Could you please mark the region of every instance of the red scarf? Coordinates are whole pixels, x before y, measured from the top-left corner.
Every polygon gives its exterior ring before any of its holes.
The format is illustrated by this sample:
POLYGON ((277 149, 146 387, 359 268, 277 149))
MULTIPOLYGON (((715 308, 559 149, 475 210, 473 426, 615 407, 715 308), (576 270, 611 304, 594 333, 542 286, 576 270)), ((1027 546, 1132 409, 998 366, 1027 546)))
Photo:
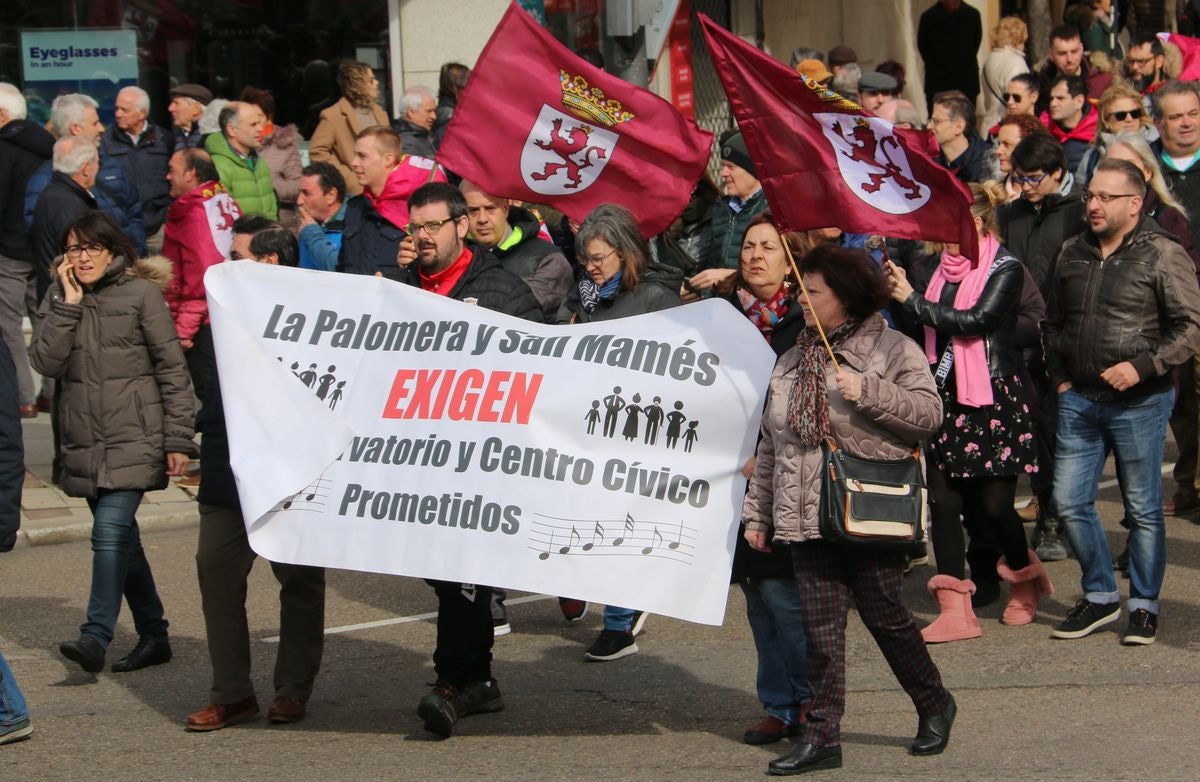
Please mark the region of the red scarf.
POLYGON ((420 284, 423 290, 441 295, 448 296, 469 266, 474 255, 468 247, 464 246, 462 252, 455 261, 446 268, 438 272, 427 274, 424 269, 420 269, 420 284))

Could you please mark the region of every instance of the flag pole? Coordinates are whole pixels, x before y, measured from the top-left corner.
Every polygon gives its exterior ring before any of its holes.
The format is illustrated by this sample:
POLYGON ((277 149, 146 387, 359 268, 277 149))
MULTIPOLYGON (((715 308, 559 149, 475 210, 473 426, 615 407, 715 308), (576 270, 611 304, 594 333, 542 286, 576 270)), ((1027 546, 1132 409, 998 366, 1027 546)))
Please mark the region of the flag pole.
POLYGON ((797 282, 821 339, 836 370, 840 372, 840 366, 829 343, 823 328, 812 306, 807 289, 803 282, 801 275, 791 250, 790 245, 785 236, 781 236, 783 246, 792 269, 796 276, 797 282))

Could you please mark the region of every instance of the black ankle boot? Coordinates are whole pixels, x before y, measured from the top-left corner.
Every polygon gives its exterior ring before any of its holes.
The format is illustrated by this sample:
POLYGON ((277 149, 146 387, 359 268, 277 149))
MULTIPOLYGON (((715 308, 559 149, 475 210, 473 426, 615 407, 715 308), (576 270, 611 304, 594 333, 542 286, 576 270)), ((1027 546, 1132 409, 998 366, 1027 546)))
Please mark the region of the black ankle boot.
POLYGON ((136 646, 130 653, 113 664, 111 668, 112 672, 129 672, 156 665, 164 664, 172 659, 172 650, 167 639, 140 638, 136 646))
POLYGON ((59 644, 60 653, 69 660, 80 665, 85 672, 96 673, 102 671, 105 659, 105 650, 98 639, 90 635, 82 634, 77 640, 63 642, 59 644))
POLYGON ((948 744, 952 727, 956 714, 956 701, 949 695, 949 703, 945 710, 935 715, 920 717, 917 734, 910 747, 913 755, 930 755, 942 753, 948 744))
POLYGON ((842 754, 840 746, 825 747, 806 743, 800 743, 789 753, 770 762, 768 766, 768 773, 773 776, 794 775, 816 770, 840 768, 842 764, 842 754))

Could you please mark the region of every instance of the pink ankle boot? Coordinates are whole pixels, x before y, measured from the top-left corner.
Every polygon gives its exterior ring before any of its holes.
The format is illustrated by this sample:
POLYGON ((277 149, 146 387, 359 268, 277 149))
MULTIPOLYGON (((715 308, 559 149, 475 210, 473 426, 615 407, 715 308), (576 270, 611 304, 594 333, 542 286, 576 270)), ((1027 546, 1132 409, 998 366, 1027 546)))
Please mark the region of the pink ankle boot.
POLYGON ((971 605, 971 596, 977 588, 971 580, 960 580, 948 575, 938 574, 928 582, 927 588, 931 595, 938 601, 940 614, 934 622, 923 629, 921 633, 926 643, 939 643, 976 638, 982 635, 981 627, 971 605))
POLYGON ((1038 600, 1053 593, 1053 587, 1044 566, 1035 553, 1031 549, 1028 553, 1029 564, 1025 567, 1015 571, 1009 568, 1005 559, 1001 558, 997 565, 997 570, 1002 579, 1011 584, 1011 597, 1003 613, 1001 621, 1007 625, 1017 626, 1032 623, 1036 615, 1038 600))

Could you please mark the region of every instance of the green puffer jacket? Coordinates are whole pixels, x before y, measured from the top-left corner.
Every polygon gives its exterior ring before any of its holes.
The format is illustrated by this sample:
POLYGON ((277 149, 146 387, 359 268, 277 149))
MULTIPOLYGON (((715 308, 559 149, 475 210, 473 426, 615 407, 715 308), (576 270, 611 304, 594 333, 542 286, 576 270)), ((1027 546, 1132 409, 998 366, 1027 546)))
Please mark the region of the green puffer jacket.
POLYGON ((59 482, 67 495, 96 498, 98 490, 154 490, 167 487, 166 453, 198 454, 193 440, 194 400, 184 356, 161 289, 170 280, 170 262, 162 257, 129 262, 117 257, 98 282, 86 290, 79 305, 65 302, 61 281, 55 280, 40 308, 43 325, 29 352, 32 365, 42 374, 59 379, 59 393, 56 399, 61 467, 59 482))
POLYGON ((768 208, 764 191, 760 188, 755 194, 745 201, 740 212, 735 212, 729 205, 729 198, 721 198, 713 205, 710 215, 712 227, 712 245, 709 258, 705 259, 700 270, 714 268, 738 268, 742 240, 747 227, 752 220, 768 208))
POLYGON ((205 138, 204 146, 211 156, 219 174, 219 181, 228 191, 245 215, 260 215, 272 220, 278 220, 278 205, 272 182, 271 171, 266 161, 256 154, 249 159, 243 158, 233 151, 222 133, 212 133, 205 138), (253 169, 250 160, 254 161, 253 169))

